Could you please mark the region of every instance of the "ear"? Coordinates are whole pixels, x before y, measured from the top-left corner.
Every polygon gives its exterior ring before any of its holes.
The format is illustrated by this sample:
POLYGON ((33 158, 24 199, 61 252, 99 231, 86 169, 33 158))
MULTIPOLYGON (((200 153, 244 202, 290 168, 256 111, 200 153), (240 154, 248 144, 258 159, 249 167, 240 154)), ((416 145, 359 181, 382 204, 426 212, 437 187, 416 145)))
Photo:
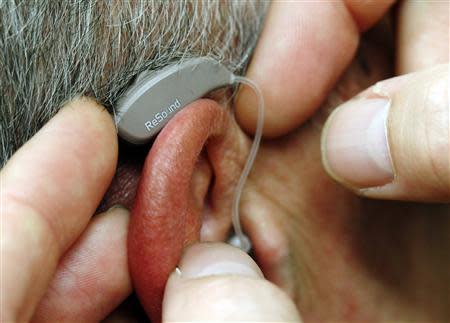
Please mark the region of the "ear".
POLYGON ((200 236, 200 241, 225 241, 232 230, 231 226, 232 218, 232 207, 236 190, 236 186, 247 158, 251 143, 250 139, 245 135, 227 108, 226 127, 223 132, 210 136, 204 146, 204 150, 195 167, 192 178, 192 191, 197 194, 196 198, 197 202, 201 209, 201 215, 202 222, 200 236), (206 182, 209 187, 204 187, 206 182))
POLYGON ((128 235, 129 267, 133 282, 142 304, 152 318, 159 318, 166 280, 177 264, 186 245, 199 240, 203 214, 208 227, 206 240, 226 239, 230 227, 231 219, 231 208, 235 185, 247 155, 245 137, 234 122, 230 111, 218 105, 215 101, 203 99, 192 103, 174 116, 157 137, 145 161, 133 206, 128 235), (208 187, 212 188, 208 196, 208 187))

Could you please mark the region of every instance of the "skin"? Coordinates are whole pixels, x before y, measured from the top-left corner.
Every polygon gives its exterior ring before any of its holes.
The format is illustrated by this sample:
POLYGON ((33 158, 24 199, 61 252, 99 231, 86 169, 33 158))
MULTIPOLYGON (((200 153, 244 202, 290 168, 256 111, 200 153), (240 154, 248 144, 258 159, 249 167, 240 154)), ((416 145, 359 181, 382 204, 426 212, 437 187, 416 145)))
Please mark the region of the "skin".
MULTIPOLYGON (((256 258, 265 275, 293 298, 305 321, 445 321, 448 317, 446 298, 448 294, 445 251, 442 247, 448 243, 448 206, 395 202, 372 201, 359 197, 330 178, 322 167, 320 147, 321 127, 328 114, 327 108, 338 104, 376 81, 391 76, 390 68, 380 68, 390 63, 382 56, 387 52, 369 46, 368 51, 371 59, 360 65, 352 65, 337 87, 338 99, 331 97, 325 107, 310 120, 286 136, 264 142, 245 192, 242 205, 244 225, 254 244, 256 258), (367 73, 367 66, 376 66, 377 70, 367 73)), ((40 133, 20 150, 2 171, 2 200, 7 207, 3 214, 6 249, 2 247, 3 257, 10 259, 3 268, 7 303, 3 303, 2 319, 23 321, 33 317, 51 317, 55 307, 45 308, 38 302, 51 302, 51 286, 61 285, 59 260, 81 252, 73 243, 93 231, 84 229, 91 226, 89 219, 109 184, 116 165, 117 145, 114 127, 106 113, 91 101, 82 100, 71 104, 77 109, 65 109, 40 133), (16 220, 25 216, 34 221, 31 234, 16 220), (55 197, 51 199, 45 194, 55 186, 55 197), (28 279, 16 280, 17 272, 28 279), (26 199, 16 196, 18 192, 24 192, 26 199)), ((117 280, 118 286, 109 292, 106 286, 94 286, 105 304, 103 310, 107 312, 116 306, 130 291, 130 277, 126 274, 117 280)), ((104 203, 105 209, 114 201, 129 203, 131 197, 113 185, 121 181, 116 178, 104 203)), ((128 169, 125 183, 137 183, 134 174, 140 174, 138 161, 122 162, 118 171, 128 169)), ((195 178, 208 181, 218 165, 211 161, 194 169, 195 178)), ((68 321, 79 316, 81 298, 74 298, 70 306, 73 310, 63 317, 68 321)), ((167 295, 173 295, 174 287, 186 286, 177 293, 186 296, 189 284, 181 285, 171 277, 167 295)), ((125 241, 116 246, 111 246, 110 253, 126 255, 125 241)), ((174 298, 167 298, 165 311, 176 316, 176 307, 170 307, 174 298)), ((93 283, 76 267, 72 271, 82 281, 93 283)), ((275 296, 280 308, 289 307, 289 301, 282 297, 275 296)), ((306 109, 295 120, 300 123, 312 113, 306 109)), ((112 273, 106 267, 101 271, 105 276, 105 284, 112 273)), ((323 91, 331 81, 324 76, 325 86, 313 87, 323 91)), ((293 126, 289 124, 274 135, 291 130, 293 126)), ((338 60, 336 64, 343 70, 347 60, 338 60)), ((359 17, 357 26, 371 25, 359 17)), ((97 320, 100 314, 96 311, 88 320, 97 320)), ((185 254, 185 264, 194 257, 185 254)), ((291 83, 303 89, 307 84, 291 83)), ((92 268, 105 264, 99 260, 92 268)), ((281 108, 292 106, 277 102, 281 108)), ((333 71, 335 79, 340 72, 333 71)), ((245 156, 245 148, 240 153, 245 156)))

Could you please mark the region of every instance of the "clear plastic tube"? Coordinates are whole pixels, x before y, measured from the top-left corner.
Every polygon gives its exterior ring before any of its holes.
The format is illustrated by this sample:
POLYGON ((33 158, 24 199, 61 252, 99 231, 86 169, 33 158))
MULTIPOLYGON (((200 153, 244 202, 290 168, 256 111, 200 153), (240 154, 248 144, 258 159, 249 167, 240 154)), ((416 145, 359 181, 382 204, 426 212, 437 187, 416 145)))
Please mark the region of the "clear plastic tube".
POLYGON ((245 252, 249 252, 251 248, 251 243, 250 241, 243 231, 240 220, 239 209, 240 202, 243 189, 249 174, 251 170, 259 148, 262 136, 264 121, 264 100, 261 92, 257 84, 253 81, 247 78, 239 76, 233 76, 233 83, 240 83, 248 86, 253 89, 258 100, 258 113, 255 133, 252 145, 246 162, 237 184, 233 199, 232 214, 232 220, 235 236, 230 239, 230 244, 240 248, 245 252))

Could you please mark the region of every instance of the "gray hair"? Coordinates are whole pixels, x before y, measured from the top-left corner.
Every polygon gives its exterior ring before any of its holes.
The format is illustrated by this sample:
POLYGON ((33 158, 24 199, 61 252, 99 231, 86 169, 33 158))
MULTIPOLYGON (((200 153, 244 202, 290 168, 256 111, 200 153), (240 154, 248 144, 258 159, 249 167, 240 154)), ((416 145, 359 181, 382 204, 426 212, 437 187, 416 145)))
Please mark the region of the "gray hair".
POLYGON ((263 1, 202 1, 184 0, 174 1, 156 0, 152 1, 48 0, 0 0, 0 167, 4 165, 10 156, 51 118, 65 102, 79 95, 90 95, 111 110, 114 104, 136 75, 145 70, 157 69, 175 61, 191 57, 208 56, 220 61, 235 73, 243 73, 256 43, 268 3, 263 1))

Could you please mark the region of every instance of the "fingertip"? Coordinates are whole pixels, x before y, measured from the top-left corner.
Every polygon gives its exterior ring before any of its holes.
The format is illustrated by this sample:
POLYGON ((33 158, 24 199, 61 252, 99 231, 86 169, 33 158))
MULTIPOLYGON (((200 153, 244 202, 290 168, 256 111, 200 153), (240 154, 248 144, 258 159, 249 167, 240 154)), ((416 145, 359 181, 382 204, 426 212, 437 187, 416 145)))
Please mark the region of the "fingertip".
MULTIPOLYGON (((264 85, 264 79, 256 83, 261 86, 262 89, 264 102, 266 107, 263 128, 263 138, 276 138, 285 134, 293 129, 304 120, 301 116, 300 119, 296 118, 296 114, 292 114, 288 109, 277 109, 275 114, 273 111, 274 104, 271 99, 266 93, 271 92, 270 85, 264 85), (270 89, 268 91, 264 90, 266 88, 270 89)), ((258 100, 252 90, 245 86, 242 86, 239 90, 235 103, 236 108, 235 113, 236 119, 243 130, 250 134, 255 134, 256 129, 258 110, 258 100)))
POLYGON ((127 219, 128 218, 130 213, 128 209, 124 206, 120 204, 116 204, 114 205, 113 205, 105 212, 98 215, 99 216, 103 215, 104 216, 111 214, 117 214, 117 216, 123 217, 127 219))
POLYGON ((222 243, 201 243, 189 247, 185 252, 178 268, 170 277, 166 287, 163 305, 163 321, 196 321, 200 320, 217 321, 261 321, 300 322, 301 320, 293 302, 283 291, 265 279, 254 261, 246 254, 238 249, 222 243))
POLYGON ((105 107, 92 98, 84 96, 76 98, 65 105, 57 115, 62 115, 61 118, 66 118, 65 122, 70 122, 72 126, 78 126, 79 136, 86 136, 86 141, 91 143, 99 153, 103 153, 105 158, 103 160, 106 164, 107 169, 115 170, 115 162, 112 166, 110 161, 116 161, 118 156, 118 147, 117 130, 113 119, 105 107))
POLYGON ((328 119, 323 132, 321 146, 323 163, 326 170, 332 177, 343 184, 352 188, 364 188, 385 185, 393 180, 394 174, 390 156, 386 130, 387 118, 390 105, 390 101, 384 98, 374 99, 357 99, 349 101, 336 109, 328 119))
POLYGON ((109 222, 109 228, 111 232, 117 232, 116 236, 122 234, 125 238, 128 231, 128 226, 130 218, 130 211, 125 207, 121 205, 114 205, 105 212, 96 215, 93 221, 98 221, 109 222))
POLYGON ((257 278, 262 278, 263 274, 257 265, 249 255, 241 250, 224 243, 197 243, 190 246, 184 251, 179 267, 182 277, 187 278, 198 278, 206 276, 232 274, 257 278))
POLYGON ((365 1, 357 0, 345 0, 346 6, 353 17, 361 32, 365 31, 375 24, 395 2, 395 0, 382 0, 384 1, 374 0, 365 1))
POLYGON ((109 133, 116 132, 113 120, 105 107, 99 103, 93 98, 84 96, 74 98, 72 101, 67 102, 60 110, 59 114, 66 113, 70 113, 72 117, 76 117, 81 119, 82 121, 87 122, 96 128, 109 133))
MULTIPOLYGON (((274 2, 271 6, 265 22, 265 26, 248 69, 247 76, 260 86, 265 102, 265 113, 264 136, 271 138, 278 137, 296 129, 316 111, 327 94, 350 61, 357 48, 359 36, 358 29, 343 3, 313 2, 274 2)), ((249 89, 243 88, 238 95, 236 102, 236 117, 241 126, 250 133, 254 132, 256 123, 257 111, 256 99, 249 89)))
POLYGON ((321 150, 324 167, 330 176, 359 195, 371 198, 433 202, 448 202, 450 195, 448 169, 448 153, 449 148, 448 133, 448 100, 448 64, 380 82, 356 98, 345 103, 336 109, 327 121, 322 134, 321 150))

